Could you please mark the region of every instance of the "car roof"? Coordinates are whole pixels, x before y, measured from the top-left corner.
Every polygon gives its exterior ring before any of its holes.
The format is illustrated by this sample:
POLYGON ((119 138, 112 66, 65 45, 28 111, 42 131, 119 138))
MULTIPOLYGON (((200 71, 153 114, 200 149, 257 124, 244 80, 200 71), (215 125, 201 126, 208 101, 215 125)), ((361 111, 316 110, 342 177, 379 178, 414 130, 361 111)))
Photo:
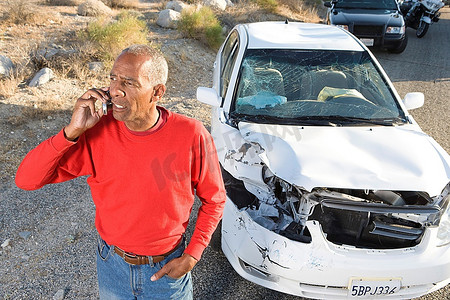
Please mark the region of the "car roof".
POLYGON ((333 26, 320 24, 293 22, 261 22, 257 23, 241 24, 247 33, 248 43, 247 49, 282 49, 286 48, 293 49, 311 49, 364 51, 364 49, 355 37, 343 29, 333 26))

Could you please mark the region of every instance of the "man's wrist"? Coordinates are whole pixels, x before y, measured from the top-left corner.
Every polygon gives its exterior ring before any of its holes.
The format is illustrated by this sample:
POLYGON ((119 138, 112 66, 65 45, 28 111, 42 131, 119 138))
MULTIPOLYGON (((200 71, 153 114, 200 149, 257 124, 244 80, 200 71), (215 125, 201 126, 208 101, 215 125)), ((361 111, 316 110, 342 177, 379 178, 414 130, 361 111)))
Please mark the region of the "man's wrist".
POLYGON ((78 135, 69 129, 67 128, 69 127, 64 127, 63 132, 64 132, 64 136, 68 141, 75 142, 77 141, 80 135, 78 135))

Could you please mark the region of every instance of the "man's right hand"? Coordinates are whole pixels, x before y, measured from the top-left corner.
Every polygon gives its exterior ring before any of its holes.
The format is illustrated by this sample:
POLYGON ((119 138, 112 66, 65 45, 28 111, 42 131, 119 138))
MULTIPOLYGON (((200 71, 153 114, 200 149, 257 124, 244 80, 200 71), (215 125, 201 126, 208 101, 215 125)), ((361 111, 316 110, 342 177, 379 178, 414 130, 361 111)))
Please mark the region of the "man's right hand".
POLYGON ((90 128, 97 124, 100 119, 103 115, 103 111, 101 108, 96 111, 95 108, 95 102, 98 100, 102 102, 106 102, 109 98, 106 92, 108 88, 97 89, 93 88, 84 93, 80 98, 78 98, 74 106, 73 112, 70 124, 65 127, 64 130, 65 137, 69 140, 72 141, 76 140, 80 135, 90 128))

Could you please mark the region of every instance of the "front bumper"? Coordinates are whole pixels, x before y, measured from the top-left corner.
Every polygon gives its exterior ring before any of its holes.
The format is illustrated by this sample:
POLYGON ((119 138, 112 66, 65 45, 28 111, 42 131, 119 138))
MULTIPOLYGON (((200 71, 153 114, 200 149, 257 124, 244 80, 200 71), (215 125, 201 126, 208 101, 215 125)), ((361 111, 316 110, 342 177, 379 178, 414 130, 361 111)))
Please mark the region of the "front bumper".
POLYGON ((401 289, 395 294, 384 297, 395 299, 410 299, 436 290, 450 283, 450 246, 436 247, 436 228, 426 230, 422 242, 416 247, 402 249, 384 250, 359 249, 354 247, 334 244, 327 241, 317 221, 306 221, 312 240, 310 244, 293 241, 264 228, 252 220, 246 211, 239 211, 230 199, 227 199, 222 224, 222 249, 235 270, 244 278, 262 286, 282 292, 309 298, 322 299, 348 299, 350 278, 401 278, 401 289))

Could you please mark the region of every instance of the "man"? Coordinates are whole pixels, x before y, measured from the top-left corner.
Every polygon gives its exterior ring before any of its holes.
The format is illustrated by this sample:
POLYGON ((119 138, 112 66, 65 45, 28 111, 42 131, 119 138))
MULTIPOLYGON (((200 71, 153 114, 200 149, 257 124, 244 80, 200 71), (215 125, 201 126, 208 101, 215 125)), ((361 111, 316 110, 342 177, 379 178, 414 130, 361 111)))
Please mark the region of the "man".
POLYGON ((70 123, 57 134, 40 144, 25 157, 16 174, 17 187, 28 190, 38 189, 46 184, 66 181, 79 176, 90 175, 88 181, 96 208, 96 225, 99 235, 97 266, 100 299, 192 299, 192 282, 190 272, 198 261, 221 217, 226 198, 216 153, 212 138, 200 122, 169 111, 156 105, 166 91, 167 64, 161 53, 145 45, 133 45, 122 52, 116 60, 111 71, 109 88, 90 89, 76 101, 70 123), (195 191, 202 202, 193 235, 185 249, 184 235, 194 200, 195 191), (112 114, 95 109, 95 101, 106 103, 110 99, 112 103, 112 114))

